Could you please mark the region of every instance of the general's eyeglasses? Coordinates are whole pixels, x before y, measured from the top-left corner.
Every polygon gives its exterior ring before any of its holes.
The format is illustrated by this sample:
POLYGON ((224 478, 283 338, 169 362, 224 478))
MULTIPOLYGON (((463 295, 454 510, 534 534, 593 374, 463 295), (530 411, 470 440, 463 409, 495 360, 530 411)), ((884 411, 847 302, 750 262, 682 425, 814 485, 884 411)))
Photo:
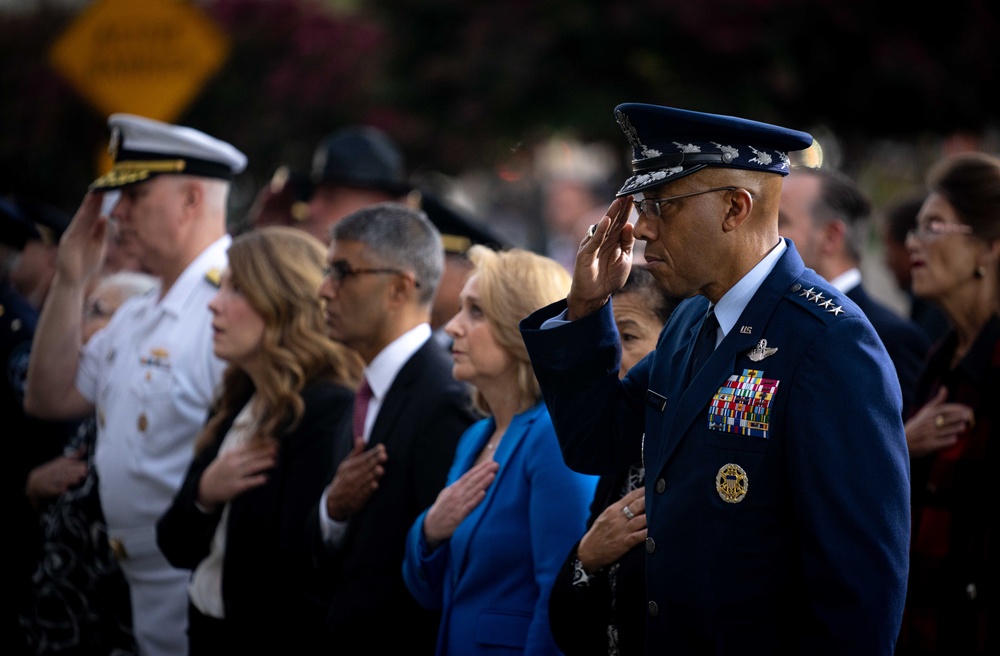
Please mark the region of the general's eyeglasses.
POLYGON ((661 198, 646 198, 632 201, 638 214, 653 218, 659 218, 662 211, 660 206, 678 199, 704 194, 721 191, 734 191, 739 187, 725 186, 698 191, 661 198))
POLYGON ((931 221, 925 226, 911 229, 906 233, 907 240, 912 239, 925 242, 936 238, 940 236, 952 234, 971 235, 973 231, 972 226, 966 224, 954 223, 948 223, 941 221, 931 221))
MULTIPOLYGON (((366 274, 383 274, 406 275, 407 272, 399 269, 389 268, 353 268, 345 261, 339 260, 324 268, 323 271, 324 276, 329 278, 335 283, 339 285, 346 279, 355 276, 366 274)), ((414 280, 415 287, 420 287, 419 281, 414 280)))

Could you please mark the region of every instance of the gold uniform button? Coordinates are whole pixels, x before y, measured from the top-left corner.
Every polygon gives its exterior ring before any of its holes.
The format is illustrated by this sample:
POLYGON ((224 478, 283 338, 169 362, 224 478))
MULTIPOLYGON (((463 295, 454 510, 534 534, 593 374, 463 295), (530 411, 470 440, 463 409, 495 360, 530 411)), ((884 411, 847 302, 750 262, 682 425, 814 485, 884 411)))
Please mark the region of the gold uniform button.
POLYGON ((138 418, 138 428, 141 432, 145 432, 148 426, 148 422, 147 418, 145 414, 141 414, 138 418))

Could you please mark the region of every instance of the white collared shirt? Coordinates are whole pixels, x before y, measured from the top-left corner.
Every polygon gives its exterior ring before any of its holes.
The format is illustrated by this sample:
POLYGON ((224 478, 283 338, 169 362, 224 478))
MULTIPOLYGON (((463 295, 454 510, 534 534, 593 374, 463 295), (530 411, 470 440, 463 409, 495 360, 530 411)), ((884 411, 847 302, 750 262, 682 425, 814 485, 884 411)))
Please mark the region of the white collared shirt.
POLYGON ((719 324, 716 346, 721 342, 734 326, 756 292, 773 269, 778 260, 787 248, 784 238, 779 238, 779 242, 768 254, 731 288, 723 295, 715 306, 715 314, 719 324))
POLYGON ((364 375, 372 391, 372 396, 368 406, 364 429, 364 441, 368 443, 372 427, 383 399, 399 371, 431 336, 430 324, 424 323, 403 334, 383 349, 365 369, 364 375))
POLYGON ((860 270, 855 267, 848 270, 829 281, 830 285, 845 294, 861 284, 862 278, 860 270))

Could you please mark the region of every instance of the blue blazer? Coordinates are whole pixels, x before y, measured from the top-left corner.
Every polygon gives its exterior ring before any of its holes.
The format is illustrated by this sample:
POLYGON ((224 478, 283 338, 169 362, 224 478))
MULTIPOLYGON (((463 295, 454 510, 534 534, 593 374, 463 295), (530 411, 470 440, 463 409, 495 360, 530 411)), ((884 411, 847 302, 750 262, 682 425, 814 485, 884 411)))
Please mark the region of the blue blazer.
MULTIPOLYGON (((415 521, 408 534, 403 569, 404 582, 422 607, 442 610, 436 653, 465 655, 511 653, 536 654, 559 654, 548 624, 548 599, 553 581, 569 549, 583 531, 597 478, 573 473, 563 462, 551 422, 543 402, 514 417, 495 454, 500 470, 482 502, 458 527, 452 537, 430 554, 423 536, 424 511, 415 521)), ((493 418, 477 421, 461 438, 448 478, 449 485, 469 470, 496 427, 493 418)))
POLYGON ((568 464, 578 472, 609 474, 644 456, 646 470, 647 554, 647 653, 836 654, 892 654, 905 597, 910 523, 907 450, 901 415, 901 394, 893 364, 870 322, 855 304, 806 267, 789 241, 787 248, 731 330, 688 385, 685 380, 692 347, 709 303, 703 296, 692 297, 676 309, 661 334, 657 348, 620 381, 617 376, 620 349, 610 307, 566 325, 542 331, 541 324, 565 308, 564 301, 538 311, 523 321, 520 327, 568 464), (753 421, 725 429, 728 419, 753 421), (762 340, 775 351, 757 352, 762 340))

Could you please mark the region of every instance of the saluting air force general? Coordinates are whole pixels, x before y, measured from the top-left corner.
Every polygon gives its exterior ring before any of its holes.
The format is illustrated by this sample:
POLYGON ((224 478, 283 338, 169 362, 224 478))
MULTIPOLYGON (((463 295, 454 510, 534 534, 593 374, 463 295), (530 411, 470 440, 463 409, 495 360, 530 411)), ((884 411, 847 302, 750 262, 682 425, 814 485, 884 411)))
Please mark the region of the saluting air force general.
POLYGON ((245 168, 247 158, 234 147, 198 131, 131 115, 118 114, 110 116, 112 170, 95 181, 60 243, 57 273, 39 323, 29 368, 26 406, 31 413, 54 418, 82 416, 96 410, 98 429, 95 455, 102 504, 112 544, 130 586, 135 634, 142 656, 175 655, 187 653, 187 571, 171 568, 156 546, 155 523, 173 499, 193 456, 193 441, 205 420, 225 364, 213 355, 209 300, 215 295, 231 240, 226 231, 226 209, 231 177, 245 168), (79 348, 84 292, 101 268, 107 223, 100 213, 103 191, 117 189, 121 195, 111 214, 122 234, 138 244, 142 266, 160 278, 160 285, 149 293, 130 299, 117 311, 108 326, 79 348))
POLYGON ((633 173, 590 236, 582 236, 569 297, 529 316, 520 326, 568 464, 581 473, 609 474, 642 458, 646 469, 647 652, 679 654, 891 654, 900 624, 908 567, 909 505, 907 450, 901 418, 901 393, 893 365, 869 321, 853 302, 804 265, 793 244, 778 237, 778 210, 782 179, 789 169, 788 152, 810 147, 810 134, 744 119, 643 104, 622 104, 614 113, 633 150, 633 173), (674 311, 654 351, 619 381, 620 345, 608 297, 622 286, 630 269, 635 238, 644 241, 647 267, 671 296, 690 297, 674 311), (634 226, 627 222, 633 205, 639 212, 634 226))

